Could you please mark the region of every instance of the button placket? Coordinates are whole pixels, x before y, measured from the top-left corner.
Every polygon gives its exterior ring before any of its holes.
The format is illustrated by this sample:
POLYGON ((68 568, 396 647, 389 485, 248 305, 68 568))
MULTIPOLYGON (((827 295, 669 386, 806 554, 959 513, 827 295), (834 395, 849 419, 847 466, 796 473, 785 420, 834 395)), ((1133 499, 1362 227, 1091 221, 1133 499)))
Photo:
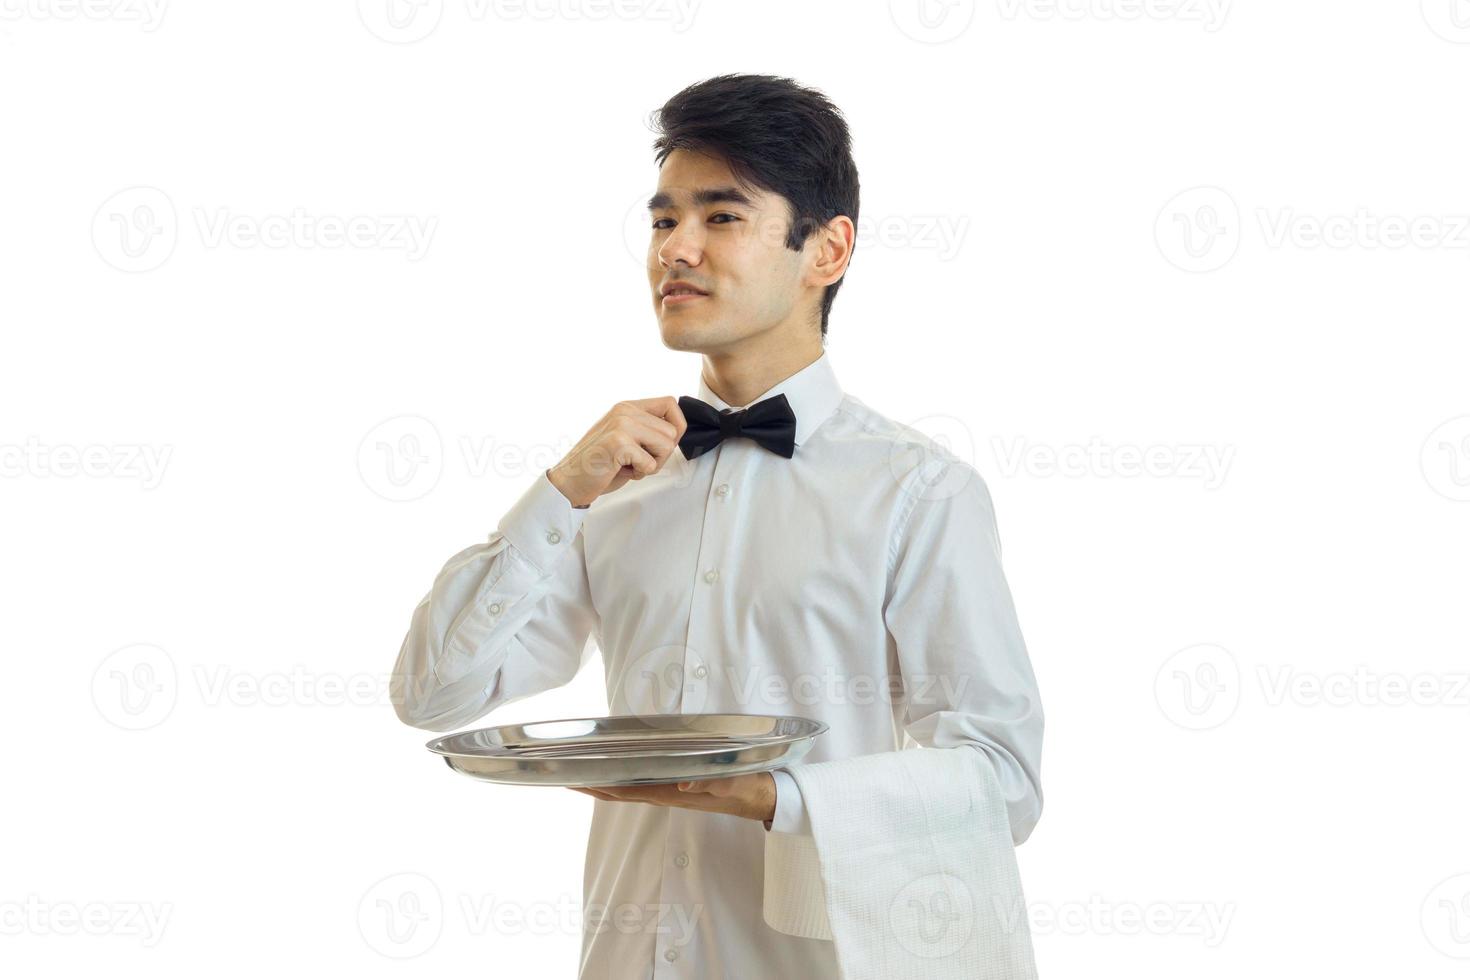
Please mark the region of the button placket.
MULTIPOLYGON (((701 902, 697 881, 684 874, 667 873, 660 876, 660 909, 657 914, 662 917, 672 915, 674 909, 697 907, 701 902)), ((678 867, 686 867, 689 862, 688 851, 689 831, 685 822, 689 812, 673 807, 667 807, 665 853, 678 850, 671 862, 678 867)), ((661 957, 670 964, 680 957, 681 949, 673 944, 673 932, 657 932, 659 945, 665 946, 661 957)), ((655 976, 666 975, 655 966, 655 976)), ((692 941, 692 937, 683 937, 686 943, 692 941)), ((668 926, 668 921, 660 921, 659 925, 668 926)))
MULTIPOLYGON (((728 551, 734 510, 725 506, 742 466, 749 465, 749 453, 741 452, 742 445, 738 442, 719 445, 709 454, 715 460, 706 489, 706 501, 696 562, 693 567, 694 583, 684 650, 684 684, 680 692, 679 711, 697 705, 701 711, 711 701, 709 688, 711 670, 718 665, 705 658, 719 656, 720 640, 714 625, 722 617, 711 604, 720 601, 719 581, 736 570, 720 567, 728 551)), ((694 862, 694 840, 687 822, 701 816, 678 808, 665 808, 669 810, 664 851, 674 868, 687 869, 694 862)), ((686 872, 663 874, 659 894, 665 909, 699 907, 701 879, 686 872)), ((689 954, 698 957, 692 943, 681 948, 666 944, 655 967, 655 976, 671 975, 678 971, 661 969, 689 954)))
POLYGON ((705 683, 710 673, 710 665, 689 651, 716 651, 720 638, 713 632, 711 603, 719 601, 719 591, 716 587, 724 574, 719 566, 721 558, 726 554, 730 531, 731 512, 720 505, 728 498, 732 474, 744 457, 738 444, 720 444, 712 453, 715 464, 712 471, 701 530, 699 552, 695 567, 696 587, 693 591, 685 646, 684 677, 686 682, 682 692, 680 709, 692 689, 699 693, 701 706, 708 702, 708 692, 695 686, 705 683))

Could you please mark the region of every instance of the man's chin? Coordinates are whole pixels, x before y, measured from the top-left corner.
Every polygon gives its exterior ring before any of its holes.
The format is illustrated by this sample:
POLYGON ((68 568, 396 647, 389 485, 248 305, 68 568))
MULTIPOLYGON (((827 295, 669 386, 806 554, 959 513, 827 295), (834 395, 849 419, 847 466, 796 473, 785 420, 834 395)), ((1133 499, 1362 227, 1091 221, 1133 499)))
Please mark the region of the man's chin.
POLYGON ((700 351, 718 341, 719 330, 707 324, 686 322, 665 317, 660 322, 660 329, 664 345, 669 349, 685 351, 700 351))

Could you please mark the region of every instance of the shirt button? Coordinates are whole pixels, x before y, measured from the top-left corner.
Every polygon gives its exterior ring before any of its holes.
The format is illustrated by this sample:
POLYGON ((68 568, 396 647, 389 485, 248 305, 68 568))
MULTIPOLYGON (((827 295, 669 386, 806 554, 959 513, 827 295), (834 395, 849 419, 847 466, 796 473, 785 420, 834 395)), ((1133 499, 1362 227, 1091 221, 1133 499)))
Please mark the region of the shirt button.
POLYGON ((494 602, 489 606, 489 610, 492 615, 499 615, 502 610, 502 605, 498 602, 494 602))
POLYGON ((552 530, 547 534, 547 541, 553 545, 559 543, 561 536, 559 532, 560 531, 552 530))
POLYGON ((665 951, 664 955, 665 959, 671 962, 677 959, 678 955, 677 951, 671 948, 665 951))
POLYGON ((714 569, 708 569, 704 575, 704 580, 708 583, 712 583, 716 581, 718 577, 718 572, 714 569))
POLYGON ((682 853, 682 852, 675 857, 674 861, 676 865, 682 868, 688 865, 689 861, 687 853, 682 853))
POLYGON ((722 484, 717 487, 716 492, 717 495, 723 497, 728 495, 729 491, 729 484, 722 484))
POLYGON ((703 664, 698 664, 693 671, 694 677, 703 679, 708 673, 707 667, 703 664))

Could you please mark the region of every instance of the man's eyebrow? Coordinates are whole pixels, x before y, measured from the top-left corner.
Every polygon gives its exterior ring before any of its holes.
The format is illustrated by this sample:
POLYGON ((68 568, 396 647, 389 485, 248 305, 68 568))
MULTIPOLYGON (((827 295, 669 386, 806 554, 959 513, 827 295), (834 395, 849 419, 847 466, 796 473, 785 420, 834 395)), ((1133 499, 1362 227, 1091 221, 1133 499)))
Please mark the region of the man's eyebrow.
MULTIPOLYGON (((754 208, 754 202, 744 193, 734 186, 695 189, 692 196, 694 205, 699 206, 720 203, 728 203, 754 208)), ((649 211, 668 209, 673 206, 673 198, 669 193, 660 191, 654 194, 648 201, 649 211)))

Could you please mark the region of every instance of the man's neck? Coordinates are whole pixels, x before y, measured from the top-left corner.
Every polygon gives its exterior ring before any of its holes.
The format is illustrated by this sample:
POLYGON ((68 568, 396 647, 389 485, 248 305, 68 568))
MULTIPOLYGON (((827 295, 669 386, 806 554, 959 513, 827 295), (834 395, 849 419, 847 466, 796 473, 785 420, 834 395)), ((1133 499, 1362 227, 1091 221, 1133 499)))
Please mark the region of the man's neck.
POLYGON ((744 407, 775 385, 815 362, 824 352, 818 339, 810 343, 804 343, 781 349, 720 355, 704 354, 703 379, 710 389, 727 404, 734 407, 744 407))

